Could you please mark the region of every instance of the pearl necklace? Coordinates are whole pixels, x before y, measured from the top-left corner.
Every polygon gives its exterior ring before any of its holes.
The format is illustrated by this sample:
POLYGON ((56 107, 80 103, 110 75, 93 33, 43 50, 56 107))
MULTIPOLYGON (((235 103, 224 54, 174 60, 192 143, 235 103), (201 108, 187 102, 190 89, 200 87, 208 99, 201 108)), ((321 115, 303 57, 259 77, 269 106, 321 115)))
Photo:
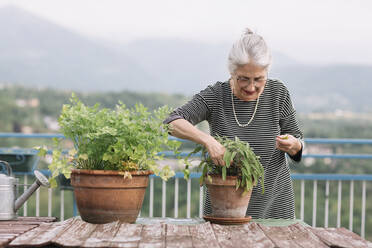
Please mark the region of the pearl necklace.
POLYGON ((252 122, 254 118, 258 107, 260 95, 258 96, 254 111, 249 121, 245 124, 241 124, 238 120, 235 110, 233 95, 234 91, 234 87, 232 87, 231 97, 232 103, 233 112, 235 119, 235 120, 239 127, 246 127, 252 122))

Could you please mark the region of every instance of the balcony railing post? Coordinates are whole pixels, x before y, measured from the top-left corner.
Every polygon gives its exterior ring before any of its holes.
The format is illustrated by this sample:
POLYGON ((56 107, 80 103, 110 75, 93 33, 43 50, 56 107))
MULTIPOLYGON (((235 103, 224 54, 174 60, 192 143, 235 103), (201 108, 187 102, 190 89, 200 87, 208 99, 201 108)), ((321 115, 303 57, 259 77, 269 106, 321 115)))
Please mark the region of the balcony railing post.
POLYGON ((48 188, 48 217, 52 217, 52 188, 48 188))
POLYGON ((152 177, 150 177, 150 189, 149 206, 149 217, 153 217, 153 213, 154 197, 154 178, 152 177))
POLYGON ((314 180, 313 185, 313 208, 312 225, 314 227, 316 227, 316 220, 317 204, 317 180, 314 180))
POLYGON ((305 192, 305 180, 302 179, 301 182, 301 203, 300 216, 302 221, 304 221, 304 200, 305 196, 304 198, 305 192))
POLYGON ((201 186, 199 192, 199 218, 202 218, 203 216, 203 199, 204 201, 203 196, 204 192, 203 191, 203 186, 201 186))
POLYGON ((350 183, 350 200, 349 217, 349 230, 352 231, 353 229, 353 211, 354 195, 354 180, 351 180, 350 183))
MULTIPOLYGON (((29 201, 26 201, 25 203, 24 201, 23 208, 23 216, 27 216, 27 203, 29 201)), ((24 178, 24 193, 27 189, 28 177, 25 173, 24 178)))
POLYGON ((190 218, 191 216, 191 181, 190 177, 187 181, 187 218, 190 218))
POLYGON ((35 214, 37 218, 38 217, 40 216, 40 186, 36 191, 36 210, 35 214))
POLYGON ((166 216, 166 181, 163 180, 162 183, 162 218, 165 218, 166 216))
POLYGON ((176 177, 175 180, 175 191, 174 206, 174 218, 178 218, 178 206, 179 190, 179 178, 176 177))
POLYGON ((65 211, 64 206, 64 190, 60 190, 60 220, 63 221, 64 221, 64 209, 65 211))
POLYGON ((338 193, 337 210, 337 226, 338 228, 341 227, 341 209, 342 187, 342 181, 340 180, 338 180, 338 193))
POLYGON ((329 217, 328 219, 329 211, 328 213, 329 209, 329 180, 326 180, 325 198, 325 214, 324 227, 328 228, 328 221, 329 217))
POLYGON ((78 211, 77 206, 76 197, 74 191, 72 192, 73 194, 73 215, 74 217, 78 215, 78 211))
POLYGON ((366 183, 365 179, 362 183, 362 204, 361 221, 361 237, 364 238, 365 238, 365 219, 366 203, 366 183))

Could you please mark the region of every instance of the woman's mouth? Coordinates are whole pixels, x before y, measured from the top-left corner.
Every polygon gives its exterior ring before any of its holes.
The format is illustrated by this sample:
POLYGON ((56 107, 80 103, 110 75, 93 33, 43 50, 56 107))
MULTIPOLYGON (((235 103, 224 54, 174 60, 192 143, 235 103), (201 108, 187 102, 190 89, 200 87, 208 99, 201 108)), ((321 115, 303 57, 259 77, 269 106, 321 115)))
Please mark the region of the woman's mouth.
POLYGON ((254 91, 249 91, 242 89, 243 92, 247 95, 252 95, 256 92, 254 91))

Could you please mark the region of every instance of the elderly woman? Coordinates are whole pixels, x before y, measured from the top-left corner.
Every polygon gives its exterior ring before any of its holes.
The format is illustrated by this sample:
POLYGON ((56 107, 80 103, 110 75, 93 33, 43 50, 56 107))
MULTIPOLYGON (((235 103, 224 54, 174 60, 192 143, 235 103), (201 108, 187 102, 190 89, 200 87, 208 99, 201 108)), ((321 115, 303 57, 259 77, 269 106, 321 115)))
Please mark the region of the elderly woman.
MULTIPOLYGON (((263 38, 248 29, 242 34, 240 39, 234 43, 228 57, 228 67, 231 77, 226 82, 219 82, 209 86, 196 95, 187 103, 173 112, 164 122, 170 124, 170 131, 172 135, 183 139, 187 139, 203 145, 207 148, 209 154, 216 165, 224 166, 223 156, 226 149, 212 136, 226 136, 230 138, 238 137, 242 140, 248 142, 260 158, 265 171, 264 177, 265 193, 261 194, 261 184, 254 188, 247 211, 253 218, 280 218, 291 219, 295 218, 294 195, 286 153, 295 161, 301 161, 303 142, 303 135, 299 127, 296 117, 296 112, 292 104, 289 92, 281 81, 268 78, 268 72, 271 62, 271 54, 263 38), (205 133, 193 126, 206 119, 210 128, 210 134, 205 133)), ((208 193, 204 205, 204 215, 212 213, 208 193)))

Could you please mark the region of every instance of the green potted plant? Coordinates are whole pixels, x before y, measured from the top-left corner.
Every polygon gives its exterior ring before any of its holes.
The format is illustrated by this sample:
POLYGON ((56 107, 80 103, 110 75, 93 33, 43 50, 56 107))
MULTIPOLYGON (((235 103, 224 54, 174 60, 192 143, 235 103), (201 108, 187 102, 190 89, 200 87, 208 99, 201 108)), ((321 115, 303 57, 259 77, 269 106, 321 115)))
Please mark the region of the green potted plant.
POLYGON ((186 177, 189 173, 190 162, 188 160, 190 156, 201 151, 201 161, 198 168, 203 171, 200 179, 200 185, 207 185, 212 207, 212 217, 233 218, 244 218, 249 202, 253 186, 255 186, 260 182, 262 189, 262 193, 264 193, 264 170, 259 158, 253 151, 247 142, 242 141, 237 137, 233 140, 226 137, 216 137, 216 140, 220 142, 226 149, 224 156, 225 166, 216 166, 208 155, 206 148, 199 145, 191 152, 185 160, 186 168, 184 169, 186 177))
MULTIPOLYGON (((71 185, 73 186, 79 212, 83 220, 92 223, 106 223, 117 220, 134 223, 140 211, 148 181, 149 175, 154 173, 165 180, 174 175, 174 171, 168 166, 158 167, 157 160, 163 159, 158 153, 165 149, 177 152, 181 142, 168 139, 167 126, 162 123, 171 110, 166 106, 156 109, 152 114, 142 104, 130 109, 120 102, 115 109, 100 108, 98 104, 92 107, 86 106, 73 94, 70 100, 71 104, 64 105, 58 121, 62 133, 73 142, 74 148, 69 150, 68 154, 62 151, 60 140, 55 140, 52 156, 52 162, 48 165, 52 174, 50 180, 51 185, 56 186, 56 179, 61 173, 67 178, 71 178, 71 185)), ((39 149, 39 155, 45 156, 48 150, 44 147, 39 149)))

